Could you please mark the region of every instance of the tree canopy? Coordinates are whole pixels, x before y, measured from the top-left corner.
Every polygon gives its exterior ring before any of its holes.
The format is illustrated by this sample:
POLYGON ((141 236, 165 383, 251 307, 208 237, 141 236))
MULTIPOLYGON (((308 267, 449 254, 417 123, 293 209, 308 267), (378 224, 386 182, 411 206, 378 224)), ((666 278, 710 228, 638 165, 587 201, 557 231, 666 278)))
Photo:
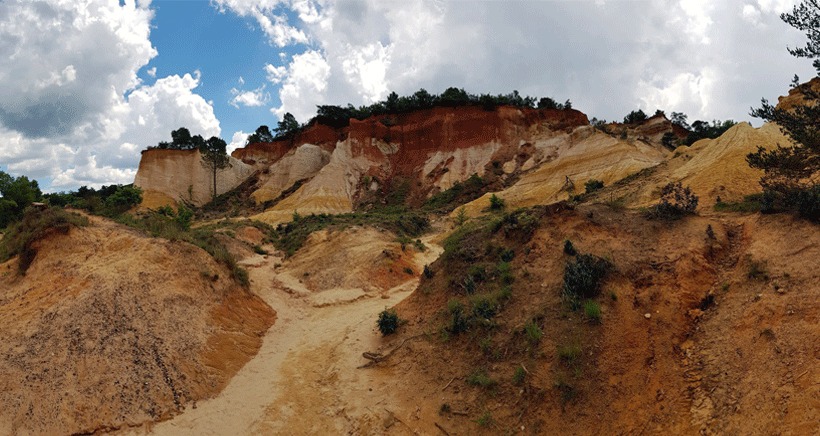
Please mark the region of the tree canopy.
POLYGON ((628 113, 630 114, 624 117, 623 124, 632 124, 642 122, 648 119, 648 115, 640 109, 628 113))
POLYGON ((204 144, 200 151, 202 155, 202 166, 212 173, 213 185, 213 189, 212 193, 214 200, 217 195, 217 176, 218 172, 231 166, 229 157, 226 151, 227 145, 225 141, 218 137, 210 137, 204 144))
POLYGON ((300 124, 292 114, 288 112, 283 117, 278 123, 276 128, 273 130, 277 133, 275 139, 292 138, 301 128, 300 124))
POLYGON ((249 135, 246 142, 247 144, 256 143, 273 142, 274 138, 267 125, 260 125, 253 134, 249 135))
POLYGON ((198 135, 192 136, 187 128, 181 126, 180 128, 171 132, 172 142, 160 141, 156 147, 147 147, 149 148, 187 150, 201 149, 204 145, 205 141, 202 136, 198 135))
POLYGON ((25 208, 34 202, 40 201, 42 197, 42 193, 36 180, 31 180, 25 176, 20 176, 16 178, 0 170, 0 229, 4 228, 21 217, 25 208))
POLYGON ((480 106, 486 110, 492 110, 499 106, 506 105, 525 108, 554 109, 564 110, 573 108, 569 100, 562 104, 548 97, 538 99, 528 96, 523 96, 516 90, 508 94, 471 94, 461 88, 451 87, 438 95, 432 94, 423 88, 408 96, 400 96, 392 91, 385 100, 366 106, 355 107, 349 104, 345 107, 330 105, 323 105, 317 106, 317 115, 306 124, 316 122, 333 127, 340 128, 348 125, 351 119, 362 120, 372 116, 399 114, 436 107, 480 106))
MULTIPOLYGON (((820 221, 820 93, 809 84, 798 86, 803 96, 803 103, 792 108, 779 108, 762 98, 761 107, 752 109, 751 115, 778 124, 783 132, 794 141, 795 145, 790 147, 779 146, 772 150, 767 150, 762 147, 747 156, 747 160, 751 167, 763 170, 764 174, 760 182, 764 192, 763 210, 797 210, 802 216, 815 221, 820 221)), ((795 57, 814 59, 813 64, 820 78, 820 2, 816 0, 805 0, 793 8, 792 12, 782 14, 781 19, 788 24, 806 33, 808 41, 805 47, 787 50, 795 57)))

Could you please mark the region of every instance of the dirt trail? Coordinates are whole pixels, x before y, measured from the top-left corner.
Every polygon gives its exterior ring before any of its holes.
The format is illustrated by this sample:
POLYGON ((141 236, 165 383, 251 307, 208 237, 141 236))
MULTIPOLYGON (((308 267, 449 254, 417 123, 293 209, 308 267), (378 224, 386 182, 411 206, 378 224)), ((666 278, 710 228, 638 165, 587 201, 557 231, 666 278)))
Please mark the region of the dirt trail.
MULTIPOLYGON (((129 430, 127 434, 190 435, 217 434, 362 434, 383 433, 388 429, 395 434, 413 433, 405 424, 407 419, 393 414, 397 411, 397 400, 390 397, 390 371, 374 371, 356 368, 368 362, 361 353, 390 351, 390 341, 383 339, 376 329, 375 321, 379 311, 396 304, 409 295, 417 285, 418 275, 384 292, 367 292, 361 289, 330 289, 323 292, 310 292, 288 273, 288 262, 278 257, 257 255, 243 261, 249 270, 252 290, 277 311, 277 322, 267 333, 256 357, 244 366, 217 397, 191 406, 174 419, 156 424, 150 428, 129 430)), ((431 263, 441 253, 432 236, 422 240, 431 249, 415 255, 416 266, 431 263)))

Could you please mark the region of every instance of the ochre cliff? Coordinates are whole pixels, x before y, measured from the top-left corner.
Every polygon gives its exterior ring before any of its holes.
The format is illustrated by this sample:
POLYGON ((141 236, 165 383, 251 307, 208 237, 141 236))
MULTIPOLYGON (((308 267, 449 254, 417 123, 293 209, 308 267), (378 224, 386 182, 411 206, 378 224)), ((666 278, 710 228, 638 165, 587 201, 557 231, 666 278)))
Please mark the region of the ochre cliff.
MULTIPOLYGON (((334 128, 315 122, 291 138, 267 143, 250 144, 233 152, 233 167, 219 174, 219 193, 229 190, 258 170, 259 180, 249 197, 266 209, 254 218, 270 223, 287 222, 295 213, 342 213, 352 211, 363 198, 378 199, 400 186, 405 190, 407 204, 418 205, 430 196, 476 174, 498 187, 509 186, 518 180, 518 187, 509 193, 514 204, 526 205, 561 199, 566 179, 580 183, 593 178, 609 183, 641 169, 659 164, 670 153, 660 145, 660 138, 669 131, 679 134, 665 117, 658 115, 639 125, 631 127, 625 140, 592 128, 586 115, 576 110, 542 110, 504 106, 489 110, 476 106, 440 107, 407 113, 375 116, 362 120, 351 119, 346 127, 334 128)), ((151 150, 144 153, 136 183, 146 191, 144 206, 153 207, 175 200, 202 204, 210 198, 210 176, 199 163, 197 152, 151 150)))
MULTIPOLYGON (((175 201, 184 201, 196 205, 202 205, 211 200, 213 193, 213 173, 203 166, 200 152, 196 150, 178 150, 150 149, 143 152, 134 184, 142 189, 144 193, 143 207, 154 208, 175 201)), ((231 157, 229 167, 217 173, 217 196, 232 189, 253 174, 253 167, 231 157)))
POLYGON ((539 110, 502 107, 489 111, 478 107, 438 108, 410 113, 373 117, 360 121, 352 119, 349 126, 332 132, 327 126, 313 126, 291 140, 267 144, 254 144, 234 152, 233 156, 268 170, 259 189, 252 195, 258 204, 273 200, 297 181, 303 182, 294 192, 256 218, 273 223, 288 220, 296 210, 301 213, 340 213, 352 211, 357 198, 366 190, 377 192, 399 181, 407 185, 409 201, 419 203, 432 193, 446 189, 474 174, 484 176, 488 169, 498 171, 502 180, 511 173, 521 171, 526 163, 530 167, 551 157, 535 145, 589 123, 586 115, 574 110, 539 110))

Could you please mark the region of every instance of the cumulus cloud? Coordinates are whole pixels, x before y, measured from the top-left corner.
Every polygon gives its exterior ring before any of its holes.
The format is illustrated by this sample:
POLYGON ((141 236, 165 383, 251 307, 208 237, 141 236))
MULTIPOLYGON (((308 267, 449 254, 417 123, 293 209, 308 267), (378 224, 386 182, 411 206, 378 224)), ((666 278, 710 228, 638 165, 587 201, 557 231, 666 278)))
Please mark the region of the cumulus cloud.
POLYGON ((297 43, 303 44, 308 42, 308 37, 303 31, 289 24, 286 12, 292 9, 299 11, 299 16, 306 20, 310 20, 311 14, 316 12, 308 5, 301 4, 306 2, 291 2, 284 0, 212 0, 221 12, 229 10, 243 17, 252 17, 262 29, 271 43, 279 47, 283 47, 290 44, 297 43))
POLYGON ((783 48, 802 44, 803 36, 780 21, 777 14, 789 10, 797 0, 746 0, 742 2, 715 2, 707 0, 560 2, 446 2, 435 0, 410 0, 398 3, 375 0, 327 1, 219 0, 222 9, 252 18, 254 10, 290 18, 288 25, 300 29, 306 38, 289 43, 298 55, 270 61, 265 67, 269 83, 279 87, 279 106, 272 108, 274 114, 295 113, 302 119, 313 114, 316 104, 366 104, 385 97, 392 90, 405 95, 423 87, 434 93, 453 85, 475 92, 505 93, 517 89, 523 94, 572 100, 578 108, 592 115, 616 120, 635 108, 687 112, 691 119, 731 118, 742 119, 761 96, 772 97, 784 93, 792 73, 812 74, 810 64, 791 58, 783 48), (322 68, 306 68, 307 60, 317 60, 312 65, 322 68), (771 81, 782 76, 783 83, 771 81))
POLYGON ((234 97, 228 102, 233 106, 238 109, 240 106, 253 107, 265 106, 270 100, 270 94, 264 90, 267 86, 263 85, 253 90, 240 90, 236 88, 231 88, 231 93, 234 97))
POLYGON ((123 93, 139 83, 135 72, 157 54, 148 38, 153 11, 129 1, 122 5, 116 5, 103 1, 49 3, 23 0, 11 0, 0 3, 0 62, 0 123, 10 129, 21 132, 28 137, 50 137, 71 132, 84 123, 93 123, 99 113, 109 110, 123 93))
POLYGON ((247 141, 247 137, 251 134, 241 131, 236 131, 233 135, 231 139, 226 148, 229 155, 238 148, 244 147, 247 141))
MULTIPOLYGON (((136 73, 157 54, 149 39, 152 12, 148 2, 91 0, 84 2, 36 2, 11 0, 0 3, 0 144, 0 158, 5 170, 15 175, 24 174, 39 180, 46 190, 73 189, 81 185, 98 186, 104 184, 132 182, 140 159, 140 150, 169 138, 171 130, 184 126, 204 136, 220 134, 220 125, 214 114, 212 105, 194 92, 200 82, 199 72, 160 78, 150 86, 141 83, 136 73)), ((154 76, 157 69, 151 68, 146 73, 154 76)))
POLYGON ((282 74, 279 96, 282 105, 271 110, 275 114, 281 118, 288 112, 292 113, 298 120, 304 121, 315 114, 315 107, 324 97, 328 87, 328 78, 330 74, 330 66, 319 51, 309 50, 304 53, 294 56, 286 71, 282 74))

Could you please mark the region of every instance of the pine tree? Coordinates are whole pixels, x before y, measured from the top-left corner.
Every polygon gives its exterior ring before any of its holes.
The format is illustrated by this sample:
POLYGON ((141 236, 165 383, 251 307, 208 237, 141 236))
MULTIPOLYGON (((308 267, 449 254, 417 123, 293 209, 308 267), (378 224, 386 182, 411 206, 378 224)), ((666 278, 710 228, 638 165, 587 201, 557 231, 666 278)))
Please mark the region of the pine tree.
MULTIPOLYGON (((795 145, 790 147, 779 146, 771 151, 761 147, 754 153, 747 155, 747 161, 751 167, 764 170, 764 175, 760 182, 764 192, 764 211, 785 210, 797 210, 802 216, 820 222, 820 93, 809 84, 798 86, 803 95, 803 103, 792 108, 779 108, 763 99, 760 108, 753 108, 750 115, 778 124, 783 132, 794 141, 795 145)), ((811 58, 820 78, 820 0, 805 0, 793 8, 792 12, 782 14, 781 19, 792 27, 805 32, 808 39, 807 46, 788 50, 793 56, 811 58)))
POLYGON ((219 137, 210 137, 200 149, 202 157, 202 166, 212 172, 213 180, 213 199, 216 199, 217 193, 217 176, 218 172, 231 166, 229 157, 226 151, 227 143, 219 137))

